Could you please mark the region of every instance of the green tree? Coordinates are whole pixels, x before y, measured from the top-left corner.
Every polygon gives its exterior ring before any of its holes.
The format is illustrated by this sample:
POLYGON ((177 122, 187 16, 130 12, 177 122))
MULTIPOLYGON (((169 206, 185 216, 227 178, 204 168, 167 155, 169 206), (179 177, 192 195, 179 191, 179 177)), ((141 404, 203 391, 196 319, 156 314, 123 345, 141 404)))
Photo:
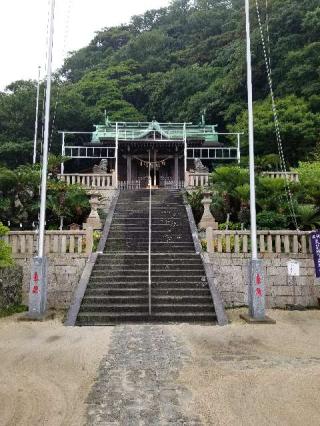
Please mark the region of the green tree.
MULTIPOLYGON (((295 96, 289 96, 277 101, 278 114, 285 158, 292 164, 297 163, 301 158, 305 158, 306 152, 311 152, 315 147, 320 138, 317 130, 320 124, 320 113, 313 113, 308 104, 303 98, 298 98, 295 96)), ((262 101, 257 101, 254 106, 255 126, 255 139, 256 155, 276 154, 278 150, 275 136, 275 132, 273 116, 270 98, 262 101)), ((248 115, 246 109, 238 117, 236 125, 230 126, 230 130, 234 130, 247 129, 248 115)), ((248 147, 247 143, 243 143, 242 147, 244 152, 248 152, 248 147)), ((247 142, 247 136, 243 139, 247 142)))

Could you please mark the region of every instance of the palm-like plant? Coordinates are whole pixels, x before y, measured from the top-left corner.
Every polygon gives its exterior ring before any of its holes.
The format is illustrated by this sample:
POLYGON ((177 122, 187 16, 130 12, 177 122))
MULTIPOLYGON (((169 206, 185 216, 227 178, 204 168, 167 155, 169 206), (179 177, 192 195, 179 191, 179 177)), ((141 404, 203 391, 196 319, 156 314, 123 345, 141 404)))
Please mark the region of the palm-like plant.
POLYGON ((315 205, 306 204, 304 205, 298 205, 297 210, 297 216, 298 222, 300 229, 307 230, 312 230, 319 229, 320 227, 320 209, 315 206, 315 205))
POLYGON ((237 166, 220 166, 210 175, 210 183, 211 183, 213 192, 218 194, 217 198, 222 200, 215 207, 215 216, 219 217, 223 216, 225 219, 230 212, 231 215, 231 221, 238 221, 238 214, 246 197, 245 193, 247 192, 246 186, 249 182, 249 174, 248 170, 237 166), (221 211, 218 211, 217 207, 221 208, 221 211))

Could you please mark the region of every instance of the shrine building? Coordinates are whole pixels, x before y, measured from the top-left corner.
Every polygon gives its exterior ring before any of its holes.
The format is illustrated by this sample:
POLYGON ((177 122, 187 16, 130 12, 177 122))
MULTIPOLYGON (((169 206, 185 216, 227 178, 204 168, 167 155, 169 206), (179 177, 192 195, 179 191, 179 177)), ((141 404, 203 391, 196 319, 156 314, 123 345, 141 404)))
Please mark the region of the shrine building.
POLYGON ((61 179, 67 181, 70 175, 70 183, 77 183, 84 184, 78 176, 103 175, 110 176, 110 180, 105 186, 122 189, 136 189, 148 187, 150 179, 152 187, 177 188, 195 186, 202 186, 207 180, 208 174, 216 164, 222 161, 240 161, 240 133, 218 133, 215 125, 184 123, 134 122, 112 122, 106 119, 104 125, 96 125, 94 132, 90 133, 62 131, 62 155, 68 157, 68 161, 61 165, 61 179), (83 173, 74 173, 75 170, 83 173), (199 185, 194 184, 199 181, 199 185))

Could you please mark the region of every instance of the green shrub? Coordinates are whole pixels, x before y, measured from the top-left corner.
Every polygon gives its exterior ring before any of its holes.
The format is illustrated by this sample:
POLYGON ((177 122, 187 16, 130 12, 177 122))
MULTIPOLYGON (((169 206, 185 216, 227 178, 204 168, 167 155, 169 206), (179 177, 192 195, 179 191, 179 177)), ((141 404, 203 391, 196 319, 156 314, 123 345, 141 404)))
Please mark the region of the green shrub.
POLYGON ((287 229, 288 224, 287 220, 287 216, 273 211, 263 211, 257 214, 257 225, 259 229, 264 230, 276 230, 287 229))
POLYGON ((224 222, 226 223, 220 223, 219 226, 219 230, 226 230, 228 226, 228 230, 241 230, 241 223, 237 223, 229 222, 230 223, 224 222))
POLYGON ((99 243, 100 241, 100 240, 102 233, 101 231, 95 230, 93 233, 93 251, 96 251, 99 243))
POLYGON ((28 310, 27 306, 23 305, 11 305, 11 306, 0 308, 0 318, 1 318, 24 312, 28 310))
POLYGON ((203 214, 204 208, 201 202, 203 198, 203 193, 202 189, 197 189, 197 190, 190 192, 192 193, 187 193, 187 198, 192 210, 196 224, 198 224, 200 221, 203 214))
POLYGON ((201 242, 202 250, 205 252, 207 252, 207 242, 208 241, 204 240, 199 241, 201 242))
POLYGON ((0 267, 4 267, 11 266, 13 265, 12 252, 11 247, 4 241, 1 238, 6 235, 9 231, 9 229, 0 222, 0 267))

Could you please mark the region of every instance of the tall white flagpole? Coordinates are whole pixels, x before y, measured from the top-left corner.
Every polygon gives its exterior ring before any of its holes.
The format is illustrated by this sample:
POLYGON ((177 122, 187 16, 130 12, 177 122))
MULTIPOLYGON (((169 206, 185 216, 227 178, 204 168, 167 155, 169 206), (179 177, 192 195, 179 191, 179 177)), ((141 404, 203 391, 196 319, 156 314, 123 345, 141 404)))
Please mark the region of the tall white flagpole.
POLYGON ((53 42, 54 24, 54 20, 55 0, 51 0, 50 26, 50 30, 48 44, 48 51, 47 74, 46 94, 45 115, 44 135, 43 152, 42 165, 41 188, 40 218, 39 231, 39 242, 38 255, 41 259, 44 255, 44 245, 45 225, 46 203, 47 178, 48 156, 49 131, 50 117, 51 88, 52 70, 52 58, 53 42))
POLYGON ((53 45, 54 23, 55 0, 51 0, 50 9, 50 21, 48 42, 47 73, 45 112, 44 139, 43 148, 41 185, 40 206, 39 239, 38 246, 38 256, 33 259, 32 270, 29 294, 29 316, 35 318, 40 317, 46 312, 46 299, 47 277, 47 264, 45 254, 45 231, 46 209, 47 176, 48 168, 48 153, 49 135, 50 113, 51 90, 52 68, 52 55, 53 45))
POLYGON ((255 182, 255 174, 254 151, 254 131, 253 108, 253 99, 252 76, 251 49, 249 4, 249 0, 245 0, 246 16, 246 39, 247 49, 246 53, 247 65, 247 80, 248 102, 248 118, 249 140, 249 159, 250 181, 250 202, 251 224, 251 246, 252 260, 258 260, 257 247, 257 237, 256 214, 256 205, 255 182))
POLYGON ((254 150, 254 128, 253 105, 252 73, 251 52, 250 21, 250 13, 249 0, 245 0, 246 28, 246 48, 247 70, 248 111, 249 155, 250 187, 250 204, 251 226, 251 259, 249 267, 249 285, 248 289, 249 309, 249 314, 241 316, 248 322, 267 322, 272 321, 265 314, 265 306, 266 292, 262 265, 262 261, 258 259, 257 238, 256 209, 255 173, 254 150))
POLYGON ((37 146, 38 126, 38 122, 39 104, 40 84, 40 76, 41 68, 39 65, 38 70, 38 81, 37 86, 36 105, 35 125, 34 133, 34 137, 33 156, 33 164, 37 163, 36 162, 37 150, 37 146))

